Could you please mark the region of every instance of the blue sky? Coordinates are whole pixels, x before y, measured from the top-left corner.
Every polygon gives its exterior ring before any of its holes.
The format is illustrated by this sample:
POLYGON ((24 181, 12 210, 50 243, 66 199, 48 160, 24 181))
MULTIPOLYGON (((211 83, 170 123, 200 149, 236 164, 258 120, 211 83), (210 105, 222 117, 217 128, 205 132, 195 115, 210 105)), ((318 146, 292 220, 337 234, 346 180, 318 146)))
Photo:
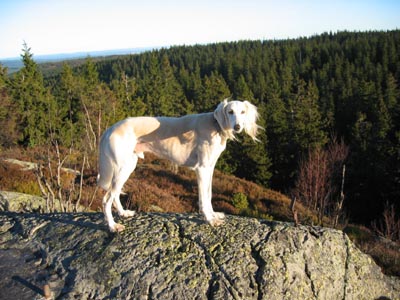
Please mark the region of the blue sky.
POLYGON ((24 40, 36 55, 45 54, 67 53, 129 48, 200 44, 248 39, 281 39, 308 36, 330 31, 334 32, 346 30, 353 31, 400 29, 400 0, 337 0, 333 1, 315 0, 281 0, 277 1, 263 0, 205 0, 201 1, 181 0, 170 1, 166 0, 115 0, 111 1, 99 0, 71 0, 65 1, 43 0, 0 0, 0 58, 17 57, 21 54, 22 45, 24 40))

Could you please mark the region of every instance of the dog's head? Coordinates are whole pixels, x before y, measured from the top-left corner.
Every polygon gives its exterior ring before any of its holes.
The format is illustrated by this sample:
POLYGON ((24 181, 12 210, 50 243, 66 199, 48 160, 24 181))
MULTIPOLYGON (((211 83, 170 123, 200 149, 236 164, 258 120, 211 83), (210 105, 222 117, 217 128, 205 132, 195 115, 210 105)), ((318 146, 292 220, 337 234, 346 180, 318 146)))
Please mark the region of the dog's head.
POLYGON ((229 101, 229 103, 227 99, 220 103, 214 112, 214 117, 217 121, 222 130, 226 132, 229 138, 235 139, 235 133, 240 133, 243 129, 253 140, 258 141, 257 136, 258 129, 262 128, 256 123, 259 117, 256 106, 247 101, 229 101))

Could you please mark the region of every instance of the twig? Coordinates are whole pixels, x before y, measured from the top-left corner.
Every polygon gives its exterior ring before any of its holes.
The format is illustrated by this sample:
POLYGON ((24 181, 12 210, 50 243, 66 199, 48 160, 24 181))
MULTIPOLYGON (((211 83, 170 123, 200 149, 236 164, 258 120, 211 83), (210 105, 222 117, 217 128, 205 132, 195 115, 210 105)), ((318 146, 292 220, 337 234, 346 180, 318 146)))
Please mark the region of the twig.
POLYGON ((291 201, 290 208, 291 211, 293 215, 294 223, 295 221, 295 226, 298 226, 299 225, 298 216, 297 210, 295 208, 296 197, 293 197, 291 201))

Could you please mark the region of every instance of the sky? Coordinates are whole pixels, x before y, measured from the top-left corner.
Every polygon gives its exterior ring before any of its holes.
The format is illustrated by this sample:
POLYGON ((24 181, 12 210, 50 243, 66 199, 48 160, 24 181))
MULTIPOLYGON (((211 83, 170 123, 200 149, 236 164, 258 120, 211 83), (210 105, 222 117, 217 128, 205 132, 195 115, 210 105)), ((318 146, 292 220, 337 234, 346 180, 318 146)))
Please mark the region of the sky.
POLYGON ((114 0, 110 1, 102 0, 0 0, 0 58, 19 57, 24 40, 35 55, 69 53, 145 47, 166 47, 176 45, 188 45, 241 40, 263 40, 307 37, 325 32, 383 30, 400 29, 400 0, 280 0, 200 0, 196 1, 186 0, 114 0))

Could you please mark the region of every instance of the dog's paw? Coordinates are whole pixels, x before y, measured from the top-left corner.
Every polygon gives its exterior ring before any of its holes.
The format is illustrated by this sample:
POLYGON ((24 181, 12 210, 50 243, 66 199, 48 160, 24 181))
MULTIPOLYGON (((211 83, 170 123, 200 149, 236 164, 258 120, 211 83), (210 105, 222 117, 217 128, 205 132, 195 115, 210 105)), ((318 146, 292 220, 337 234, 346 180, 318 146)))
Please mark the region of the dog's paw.
POLYGON ((122 232, 125 228, 125 226, 121 224, 117 223, 115 223, 113 227, 110 227, 110 231, 113 232, 122 232))
POLYGON ((224 220, 225 218, 225 214, 221 212, 215 212, 213 213, 214 219, 224 220))
POLYGON ((135 215, 135 211, 129 210, 125 210, 120 213, 119 214, 120 216, 125 218, 134 216, 135 215))
POLYGON ((213 218, 212 219, 208 221, 211 226, 219 226, 223 224, 225 220, 225 214, 223 213, 218 212, 214 212, 213 214, 213 218))
POLYGON ((216 227, 222 225, 224 223, 224 219, 219 219, 215 218, 217 219, 213 219, 209 221, 209 223, 211 226, 216 227))

